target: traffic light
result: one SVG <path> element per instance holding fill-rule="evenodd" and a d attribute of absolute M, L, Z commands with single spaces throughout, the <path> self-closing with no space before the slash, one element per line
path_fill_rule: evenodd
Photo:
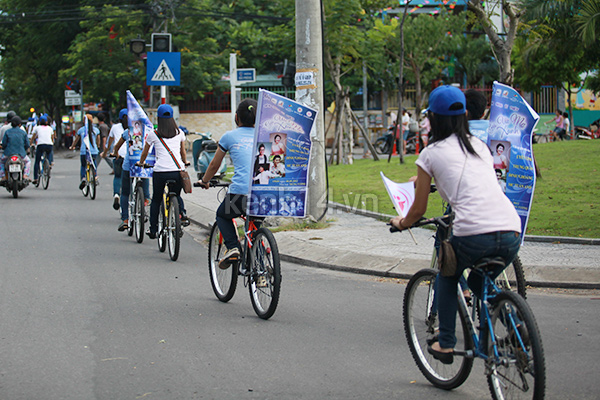
<path fill-rule="evenodd" d="M 154 33 L 151 35 L 152 47 L 152 52 L 171 52 L 171 34 L 167 33 Z"/>
<path fill-rule="evenodd" d="M 136 39 L 131 39 L 130 42 L 130 51 L 138 56 L 146 51 L 146 43 L 144 39 L 138 38 Z"/>
<path fill-rule="evenodd" d="M 282 85 L 287 88 L 294 86 L 295 82 L 295 78 L 296 68 L 295 63 L 289 62 L 286 58 L 285 62 L 276 63 L 276 67 L 279 73 L 281 73 L 277 76 L 281 78 Z"/>

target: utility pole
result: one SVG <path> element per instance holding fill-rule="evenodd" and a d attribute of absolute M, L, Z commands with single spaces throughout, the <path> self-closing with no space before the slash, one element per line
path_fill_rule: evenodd
<path fill-rule="evenodd" d="M 318 111 L 317 118 L 310 134 L 312 143 L 308 179 L 308 195 L 307 214 L 317 220 L 324 218 L 327 210 L 327 180 L 325 166 L 325 161 L 324 114 L 325 110 L 323 95 L 324 90 L 323 77 L 323 54 L 322 9 L 320 0 L 296 0 L 296 73 L 313 73 L 313 84 L 296 88 L 296 101 L 301 103 Z"/>

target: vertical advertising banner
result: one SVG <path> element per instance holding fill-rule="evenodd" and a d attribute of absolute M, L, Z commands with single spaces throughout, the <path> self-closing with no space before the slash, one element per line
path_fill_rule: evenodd
<path fill-rule="evenodd" d="M 250 189 L 248 207 L 248 214 L 254 216 L 265 216 L 305 217 L 306 209 L 308 171 L 311 147 L 310 132 L 316 119 L 317 111 L 280 95 L 261 89 L 259 94 L 252 162 L 250 178 Z"/>
<path fill-rule="evenodd" d="M 82 135 L 82 140 L 86 147 L 86 161 L 91 164 L 93 165 L 95 170 L 97 169 L 94 158 L 91 153 L 91 143 L 89 135 L 89 119 L 86 117 L 84 117 L 84 132 Z"/>
<path fill-rule="evenodd" d="M 144 111 L 130 91 L 127 91 L 127 103 L 129 131 L 129 135 L 130 141 L 128 149 L 129 153 L 130 171 L 130 177 L 135 177 L 148 178 L 152 177 L 153 168 L 143 168 L 135 165 L 139 160 L 148 134 L 154 130 L 153 125 Z M 152 147 L 145 161 L 146 164 L 153 165 L 155 161 L 154 150 Z"/>
<path fill-rule="evenodd" d="M 508 197 L 515 207 L 521 219 L 522 232 L 525 233 L 534 192 L 536 176 L 532 150 L 532 132 L 540 117 L 521 96 L 516 90 L 509 86 L 495 82 L 493 87 L 487 143 L 492 152 L 494 160 L 494 167 L 500 183 Z"/>

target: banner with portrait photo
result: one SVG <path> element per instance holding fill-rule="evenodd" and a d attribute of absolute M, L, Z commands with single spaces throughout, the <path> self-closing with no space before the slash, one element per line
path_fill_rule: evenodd
<path fill-rule="evenodd" d="M 266 216 L 304 217 L 306 213 L 309 162 L 311 147 L 310 133 L 317 116 L 317 111 L 283 96 L 261 89 L 259 94 L 252 162 L 250 178 L 250 191 L 248 205 L 248 214 L 254 216 Z"/>
<path fill-rule="evenodd" d="M 134 165 L 139 161 L 147 135 L 155 129 L 147 115 L 131 92 L 127 90 L 127 103 L 129 131 L 130 142 L 129 147 L 130 177 L 135 177 L 148 178 L 152 177 L 153 168 L 144 168 Z M 155 157 L 154 148 L 152 147 L 145 161 L 145 164 L 154 165 L 155 161 Z"/>
<path fill-rule="evenodd" d="M 488 133 L 488 145 L 493 153 L 494 165 L 501 186 L 505 189 L 505 193 L 515 207 L 521 219 L 522 232 L 525 233 L 533 198 L 536 178 L 534 161 L 532 151 L 532 136 L 533 130 L 539 120 L 539 116 L 514 88 L 494 81 L 490 113 L 490 119 Z"/>

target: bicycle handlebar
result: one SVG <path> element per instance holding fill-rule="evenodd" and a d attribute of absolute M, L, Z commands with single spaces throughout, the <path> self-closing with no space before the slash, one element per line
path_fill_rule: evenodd
<path fill-rule="evenodd" d="M 453 219 L 454 215 L 452 214 L 448 214 L 438 217 L 429 218 L 427 219 L 423 217 L 419 220 L 413 224 L 412 224 L 410 228 L 420 227 L 422 226 L 434 224 L 434 225 L 443 227 L 443 228 L 447 229 L 451 220 Z M 391 225 L 389 229 L 391 233 L 399 232 L 400 230 L 394 226 L 389 223 L 387 225 Z"/>

